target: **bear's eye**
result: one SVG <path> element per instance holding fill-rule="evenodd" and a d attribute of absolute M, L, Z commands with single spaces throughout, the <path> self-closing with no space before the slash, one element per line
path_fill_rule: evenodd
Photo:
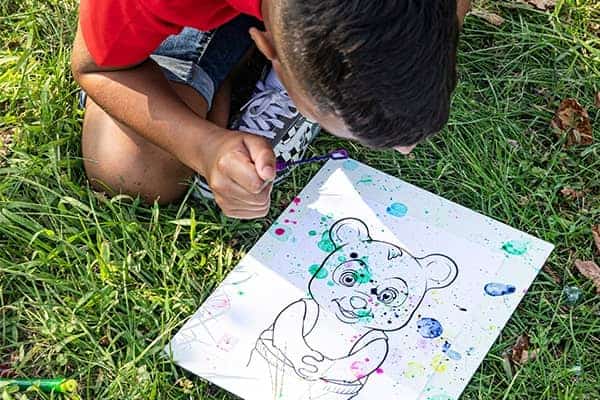
<path fill-rule="evenodd" d="M 379 301 L 385 304 L 389 304 L 396 300 L 398 297 L 399 293 L 397 289 L 389 287 L 379 292 L 377 297 Z"/>
<path fill-rule="evenodd" d="M 340 276 L 339 280 L 341 284 L 348 287 L 353 287 L 356 282 L 356 275 L 354 271 L 347 271 L 343 273 Z"/>

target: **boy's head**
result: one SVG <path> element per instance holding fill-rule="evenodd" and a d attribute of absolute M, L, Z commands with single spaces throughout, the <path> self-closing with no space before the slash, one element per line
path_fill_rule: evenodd
<path fill-rule="evenodd" d="M 427 137 L 441 130 L 448 118 L 451 94 L 456 84 L 456 51 L 458 32 L 458 20 L 456 14 L 456 2 L 452 0 L 263 0 L 262 8 L 267 32 L 252 31 L 252 35 L 260 50 L 269 58 L 295 104 L 304 115 L 319 122 L 325 129 L 339 136 L 354 138 L 373 148 L 395 148 L 406 151 Z"/>

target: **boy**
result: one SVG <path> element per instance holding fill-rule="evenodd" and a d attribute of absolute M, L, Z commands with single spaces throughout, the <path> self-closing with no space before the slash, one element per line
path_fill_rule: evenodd
<path fill-rule="evenodd" d="M 455 59 L 459 24 L 469 3 L 448 0 L 81 0 L 79 23 L 72 56 L 72 72 L 87 95 L 82 144 L 86 172 L 93 185 L 101 189 L 138 195 L 147 201 L 173 202 L 188 190 L 181 183 L 195 177 L 205 194 L 210 193 L 226 215 L 239 218 L 254 218 L 266 215 L 270 204 L 271 181 L 275 179 L 275 153 L 286 160 L 298 158 L 321 126 L 333 135 L 354 139 L 372 147 L 396 149 L 407 154 L 422 140 L 440 130 L 447 121 L 451 94 L 456 84 Z M 261 80 L 238 122 L 228 130 L 231 73 L 251 47 L 252 41 L 271 63 L 273 69 Z M 264 31 L 258 28 L 257 19 L 264 21 Z"/>

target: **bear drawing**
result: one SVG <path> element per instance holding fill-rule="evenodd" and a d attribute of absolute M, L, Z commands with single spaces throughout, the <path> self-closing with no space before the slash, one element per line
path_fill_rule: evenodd
<path fill-rule="evenodd" d="M 329 236 L 335 247 L 313 274 L 307 286 L 311 297 L 300 299 L 288 305 L 276 316 L 272 325 L 261 333 L 251 354 L 249 367 L 269 381 L 270 387 L 256 398 L 269 399 L 320 399 L 324 400 L 351 399 L 358 395 L 372 374 L 379 373 L 388 353 L 388 332 L 398 331 L 408 324 L 429 290 L 444 288 L 453 283 L 459 273 L 456 264 L 448 256 L 433 253 L 419 259 L 397 245 L 371 238 L 366 224 L 357 218 L 345 218 L 334 222 L 329 231 Z"/>

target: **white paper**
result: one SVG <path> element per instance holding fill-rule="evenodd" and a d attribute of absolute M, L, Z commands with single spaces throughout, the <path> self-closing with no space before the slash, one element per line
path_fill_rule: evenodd
<path fill-rule="evenodd" d="M 167 350 L 177 364 L 245 399 L 253 400 L 356 399 L 416 399 L 445 400 L 458 398 L 497 336 L 515 309 L 553 248 L 550 244 L 352 160 L 328 162 L 200 308 L 174 337 Z"/>

